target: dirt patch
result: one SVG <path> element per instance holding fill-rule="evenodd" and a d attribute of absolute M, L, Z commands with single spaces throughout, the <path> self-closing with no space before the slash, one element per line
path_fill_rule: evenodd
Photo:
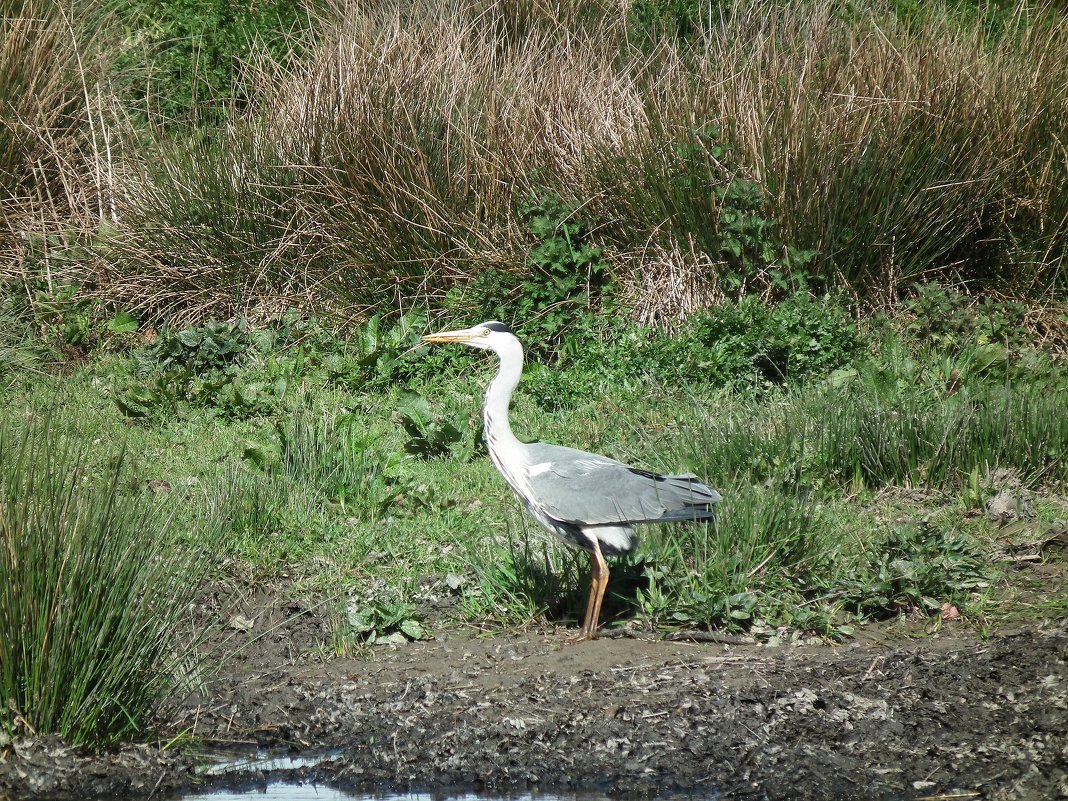
<path fill-rule="evenodd" d="M 624 798 L 693 790 L 739 799 L 914 799 L 958 793 L 999 800 L 1068 798 L 1068 631 L 1038 626 L 981 641 L 945 630 L 938 637 L 890 644 L 859 641 L 844 646 L 768 647 L 752 644 L 670 642 L 617 637 L 569 647 L 564 632 L 490 637 L 455 634 L 430 642 L 377 650 L 369 660 L 316 658 L 307 644 L 326 628 L 315 612 L 291 604 L 231 621 L 239 638 L 246 619 L 257 628 L 274 617 L 276 627 L 242 651 L 197 695 L 186 699 L 166 727 L 214 747 L 278 747 L 303 752 L 341 748 L 339 757 L 298 775 L 353 789 L 593 790 Z M 101 758 L 74 751 L 53 740 L 8 743 L 0 757 L 0 796 L 15 799 L 167 795 L 208 781 L 194 771 L 193 757 L 142 746 Z M 212 781 L 265 780 L 260 774 Z"/>

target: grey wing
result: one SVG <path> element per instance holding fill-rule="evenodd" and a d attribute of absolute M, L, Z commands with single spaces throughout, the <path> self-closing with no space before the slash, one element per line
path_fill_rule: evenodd
<path fill-rule="evenodd" d="M 529 483 L 536 504 L 552 518 L 582 526 L 664 522 L 706 519 L 713 515 L 712 506 L 721 499 L 719 493 L 703 484 L 694 475 L 662 476 L 637 469 L 607 457 L 565 447 L 536 443 L 527 447 L 531 462 L 528 469 Z"/>

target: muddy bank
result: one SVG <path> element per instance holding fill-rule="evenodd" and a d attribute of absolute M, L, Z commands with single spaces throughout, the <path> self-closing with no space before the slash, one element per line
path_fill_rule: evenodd
<path fill-rule="evenodd" d="M 619 797 L 640 797 L 692 790 L 740 799 L 921 798 L 961 792 L 992 799 L 1068 799 L 1068 631 L 1037 627 L 980 642 L 962 635 L 886 645 L 871 642 L 798 648 L 653 641 L 620 637 L 566 647 L 563 633 L 479 638 L 463 635 L 376 652 L 374 660 L 292 660 L 284 628 L 240 657 L 177 713 L 168 726 L 219 746 L 278 746 L 304 751 L 339 747 L 340 757 L 299 775 L 350 789 L 594 789 Z M 166 796 L 200 782 L 189 757 L 142 747 L 105 759 L 91 759 L 52 742 L 6 745 L 0 763 L 0 796 L 82 798 L 121 794 Z"/>

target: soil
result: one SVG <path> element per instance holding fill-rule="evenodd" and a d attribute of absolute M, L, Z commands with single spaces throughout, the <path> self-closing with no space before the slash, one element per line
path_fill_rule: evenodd
<path fill-rule="evenodd" d="M 723 799 L 1068 799 L 1068 631 L 1061 624 L 1035 625 L 979 640 L 958 621 L 947 621 L 936 635 L 911 639 L 877 630 L 846 644 L 768 646 L 750 642 L 676 641 L 619 634 L 576 645 L 566 645 L 567 630 L 488 636 L 452 631 L 432 641 L 376 648 L 367 659 L 325 658 L 318 649 L 329 628 L 317 611 L 263 595 L 246 600 L 239 610 L 212 603 L 202 609 L 228 625 L 228 650 L 245 645 L 199 693 L 182 700 L 164 729 L 206 749 L 275 748 L 291 753 L 337 752 L 316 767 L 204 777 L 189 750 L 144 745 L 97 757 L 51 738 L 0 743 L 0 799 L 166 798 L 206 785 L 260 785 L 270 779 L 315 781 L 353 790 L 595 791 L 601 797 L 640 798 L 690 792 Z"/>

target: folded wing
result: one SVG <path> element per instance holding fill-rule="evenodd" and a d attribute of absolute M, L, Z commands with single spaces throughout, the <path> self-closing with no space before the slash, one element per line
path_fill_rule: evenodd
<path fill-rule="evenodd" d="M 539 443 L 529 446 L 529 484 L 534 500 L 543 512 L 554 519 L 579 526 L 599 526 L 701 520 L 714 516 L 712 506 L 721 499 L 719 493 L 700 482 L 694 474 L 663 476 L 647 472 L 606 457 L 570 448 Z"/>

